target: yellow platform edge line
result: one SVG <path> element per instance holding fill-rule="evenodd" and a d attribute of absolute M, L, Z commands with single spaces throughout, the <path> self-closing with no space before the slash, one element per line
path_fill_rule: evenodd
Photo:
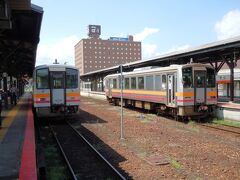
<path fill-rule="evenodd" d="M 19 110 L 20 106 L 22 103 L 23 102 L 19 102 L 14 108 L 9 111 L 4 119 L 2 119 L 2 129 L 0 129 L 0 141 L 1 143 L 4 138 L 6 134 L 9 129 L 9 128 L 13 122 L 15 117 L 16 117 L 17 113 Z"/>

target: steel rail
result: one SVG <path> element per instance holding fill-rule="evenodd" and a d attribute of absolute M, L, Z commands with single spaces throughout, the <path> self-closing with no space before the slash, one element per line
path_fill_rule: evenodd
<path fill-rule="evenodd" d="M 210 125 L 197 123 L 200 127 L 201 126 L 214 129 L 223 131 L 228 132 L 235 134 L 236 134 L 240 135 L 240 132 L 230 130 L 222 128 L 216 127 Z M 230 127 L 229 125 L 228 127 Z"/>
<path fill-rule="evenodd" d="M 127 179 L 116 169 L 116 168 L 99 153 L 87 139 L 79 132 L 68 122 L 66 121 L 67 124 L 73 129 L 76 134 L 77 132 L 77 135 L 85 141 L 93 151 L 97 154 L 99 158 L 103 160 L 114 172 L 118 175 L 120 179 L 125 180 Z"/>
<path fill-rule="evenodd" d="M 68 160 L 66 155 L 65 154 L 63 149 L 56 135 L 55 136 L 55 132 L 52 127 L 50 123 L 49 122 L 49 126 L 53 135 L 55 139 L 62 154 L 67 164 L 69 170 L 74 180 L 77 180 L 77 178 Z"/>

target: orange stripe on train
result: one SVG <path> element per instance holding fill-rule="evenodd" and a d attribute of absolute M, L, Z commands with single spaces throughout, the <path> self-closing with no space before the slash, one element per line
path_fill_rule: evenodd
<path fill-rule="evenodd" d="M 80 96 L 80 92 L 69 92 L 65 94 L 67 95 L 65 96 L 75 96 L 79 97 Z"/>
<path fill-rule="evenodd" d="M 48 94 L 45 93 L 43 94 L 33 94 L 33 97 L 36 98 L 45 98 L 50 97 L 50 94 L 46 93 Z"/>
<path fill-rule="evenodd" d="M 207 92 L 207 96 L 217 96 L 217 92 L 215 91 L 211 91 L 213 92 Z"/>
<path fill-rule="evenodd" d="M 194 96 L 194 92 L 176 92 L 175 95 L 179 97 L 179 96 L 182 97 L 182 96 L 193 97 Z"/>

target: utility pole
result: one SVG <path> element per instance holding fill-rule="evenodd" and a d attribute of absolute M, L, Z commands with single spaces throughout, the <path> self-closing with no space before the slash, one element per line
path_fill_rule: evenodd
<path fill-rule="evenodd" d="M 120 124 L 121 128 L 120 126 L 121 130 L 121 134 L 120 138 L 121 140 L 124 139 L 123 134 L 123 71 L 122 73 L 123 69 L 123 67 L 124 66 L 120 65 L 120 75 L 121 73 L 120 77 L 121 91 L 121 123 Z"/>

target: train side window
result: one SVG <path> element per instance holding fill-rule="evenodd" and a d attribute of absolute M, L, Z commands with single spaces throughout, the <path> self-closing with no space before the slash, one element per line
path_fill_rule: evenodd
<path fill-rule="evenodd" d="M 155 78 L 155 90 L 160 90 L 161 88 L 161 75 L 156 75 Z"/>
<path fill-rule="evenodd" d="M 113 79 L 110 79 L 109 82 L 109 86 L 112 90 L 113 86 Z"/>
<path fill-rule="evenodd" d="M 109 88 L 109 80 L 107 78 L 104 82 L 104 86 L 105 88 Z"/>
<path fill-rule="evenodd" d="M 48 76 L 49 78 L 49 72 L 47 68 L 43 69 L 38 69 L 36 73 L 36 88 L 39 89 L 49 89 L 49 81 Z"/>
<path fill-rule="evenodd" d="M 130 85 L 129 87 L 130 84 L 129 83 L 129 78 L 125 78 L 124 81 L 124 85 L 125 89 L 129 89 Z"/>
<path fill-rule="evenodd" d="M 66 71 L 66 88 L 78 88 L 78 71 L 75 69 L 71 69 L 67 68 Z"/>
<path fill-rule="evenodd" d="M 138 89 L 144 89 L 144 77 L 138 77 Z"/>
<path fill-rule="evenodd" d="M 136 77 L 131 77 L 131 89 L 136 89 Z"/>
<path fill-rule="evenodd" d="M 164 90 L 166 90 L 166 75 L 164 73 L 162 76 L 162 85 L 161 89 Z"/>
<path fill-rule="evenodd" d="M 207 78 L 206 79 L 207 87 L 211 87 L 209 88 L 214 87 L 215 87 L 215 73 L 214 69 L 207 68 Z"/>
<path fill-rule="evenodd" d="M 113 79 L 113 88 L 116 89 L 117 87 L 117 79 Z"/>
<path fill-rule="evenodd" d="M 154 86 L 153 85 L 153 75 L 149 76 L 146 76 L 146 89 L 149 90 L 153 90 Z"/>
<path fill-rule="evenodd" d="M 183 87 L 186 88 L 191 88 L 192 86 L 192 67 L 187 67 L 189 68 L 183 68 L 182 71 L 182 79 Z"/>

